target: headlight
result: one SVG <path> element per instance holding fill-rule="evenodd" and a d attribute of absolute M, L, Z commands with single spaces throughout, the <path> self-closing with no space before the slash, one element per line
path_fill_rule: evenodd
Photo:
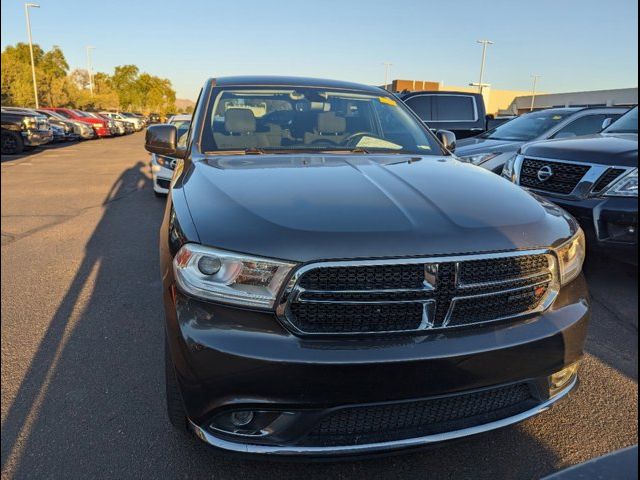
<path fill-rule="evenodd" d="M 187 243 L 180 248 L 173 260 L 173 268 L 178 286 L 186 293 L 200 298 L 238 305 L 252 307 L 272 308 L 281 287 L 294 265 L 290 263 L 228 252 L 195 244 Z"/>
<path fill-rule="evenodd" d="M 166 168 L 173 170 L 175 165 L 176 164 L 173 164 L 174 160 L 173 158 L 161 156 L 162 155 L 156 155 L 155 158 L 157 164 Z"/>
<path fill-rule="evenodd" d="M 23 124 L 23 128 L 27 130 L 31 129 L 35 129 L 37 125 L 37 121 L 36 118 L 32 117 L 24 117 L 22 122 Z"/>
<path fill-rule="evenodd" d="M 577 277 L 581 272 L 586 252 L 585 237 L 583 231 L 579 228 L 575 235 L 568 241 L 558 248 L 556 250 L 559 261 L 560 277 L 561 285 L 566 285 Z"/>
<path fill-rule="evenodd" d="M 513 156 L 506 161 L 503 167 L 502 174 L 503 177 L 509 180 L 513 183 L 516 183 L 516 178 L 515 165 L 518 158 L 523 157 L 519 154 L 514 156 Z"/>
<path fill-rule="evenodd" d="M 474 155 L 464 156 L 459 157 L 464 161 L 466 161 L 475 165 L 479 165 L 488 161 L 492 159 L 501 154 L 496 152 L 492 153 L 486 153 Z"/>
<path fill-rule="evenodd" d="M 605 191 L 604 195 L 607 196 L 632 197 L 638 197 L 638 169 L 636 168 L 616 182 L 610 188 Z"/>

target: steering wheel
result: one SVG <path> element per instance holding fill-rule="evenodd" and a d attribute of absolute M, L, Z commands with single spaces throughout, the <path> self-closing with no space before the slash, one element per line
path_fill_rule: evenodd
<path fill-rule="evenodd" d="M 354 132 L 356 133 L 351 134 L 343 140 L 342 144 L 350 148 L 352 148 L 356 146 L 358 142 L 353 140 L 359 139 L 358 140 L 362 137 L 367 136 L 378 138 L 374 133 L 366 131 Z"/>

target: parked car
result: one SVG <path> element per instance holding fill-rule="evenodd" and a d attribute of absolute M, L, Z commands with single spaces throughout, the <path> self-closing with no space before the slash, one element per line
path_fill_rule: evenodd
<path fill-rule="evenodd" d="M 104 111 L 99 113 L 109 118 L 131 123 L 134 127 L 135 131 L 141 131 L 144 127 L 144 122 L 139 118 L 130 114 L 126 114 L 123 112 L 110 112 Z"/>
<path fill-rule="evenodd" d="M 463 160 L 468 161 L 499 174 L 508 160 L 514 158 L 519 148 L 526 142 L 559 138 L 568 138 L 600 132 L 606 125 L 622 116 L 629 108 L 612 107 L 592 108 L 571 107 L 573 108 L 554 108 L 527 113 L 482 134 L 476 137 L 462 140 L 457 143 L 456 155 Z"/>
<path fill-rule="evenodd" d="M 63 120 L 56 118 L 52 118 L 45 114 L 37 110 L 17 107 L 2 107 L 7 111 L 17 112 L 29 115 L 44 116 L 46 117 L 52 130 L 54 142 L 73 141 L 78 139 L 80 137 L 75 132 L 73 123 L 69 121 Z"/>
<path fill-rule="evenodd" d="M 54 111 L 38 109 L 37 112 L 42 114 L 48 117 L 50 122 L 59 121 L 67 124 L 73 128 L 74 135 L 75 135 L 80 139 L 94 139 L 97 135 L 91 125 L 84 122 L 72 120 L 65 117 Z"/>
<path fill-rule="evenodd" d="M 452 131 L 458 139 L 474 136 L 486 131 L 487 119 L 484 101 L 482 94 L 450 91 L 419 91 L 399 95 L 401 99 L 409 106 L 428 127 L 434 130 L 445 129 Z"/>
<path fill-rule="evenodd" d="M 151 113 L 149 116 L 149 123 L 152 124 L 159 123 L 161 122 L 161 118 L 159 114 L 157 113 Z"/>
<path fill-rule="evenodd" d="M 106 137 L 111 136 L 111 132 L 106 121 L 95 118 L 88 114 L 79 110 L 66 108 L 52 107 L 43 107 L 42 110 L 47 110 L 55 112 L 65 117 L 65 118 L 89 124 L 94 130 L 97 137 Z"/>
<path fill-rule="evenodd" d="M 25 148 L 38 146 L 46 144 L 53 140 L 53 134 L 46 116 L 40 115 L 8 111 L 2 108 L 1 113 L 1 139 L 0 141 L 2 154 L 20 154 Z"/>
<path fill-rule="evenodd" d="M 593 249 L 614 256 L 623 261 L 637 265 L 638 189 L 638 108 L 636 107 L 598 134 L 568 139 L 560 139 L 530 143 L 523 146 L 516 157 L 505 165 L 503 175 L 515 183 L 542 195 L 571 213 L 577 218 L 587 234 L 588 244 Z"/>
<path fill-rule="evenodd" d="M 178 159 L 160 234 L 161 278 L 166 317 L 166 382 L 168 415 L 178 429 L 191 428 L 201 440 L 222 449 L 255 454 L 325 456 L 363 454 L 427 444 L 483 432 L 521 421 L 550 407 L 574 387 L 586 333 L 591 301 L 581 272 L 585 237 L 573 217 L 496 175 L 483 175 L 477 166 L 459 162 L 450 152 L 452 132 L 431 132 L 400 100 L 378 88 L 345 82 L 284 77 L 229 77 L 209 80 L 203 88 L 183 148 L 174 125 L 151 125 L 146 132 L 146 150 Z"/>
<path fill-rule="evenodd" d="M 174 170 L 178 160 L 177 158 L 151 153 L 151 167 L 153 182 L 153 191 L 156 196 L 164 196 L 168 193 Z M 186 138 L 189 128 L 191 120 L 191 115 L 176 115 L 169 119 L 168 123 L 175 126 L 177 131 L 177 143 L 182 147 L 186 142 Z"/>

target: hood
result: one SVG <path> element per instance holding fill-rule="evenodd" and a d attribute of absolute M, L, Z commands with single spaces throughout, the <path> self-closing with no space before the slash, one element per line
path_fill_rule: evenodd
<path fill-rule="evenodd" d="M 638 134 L 596 134 L 582 137 L 574 137 L 570 139 L 561 139 L 530 143 L 522 147 L 522 153 L 527 156 L 539 157 L 550 159 L 568 160 L 615 166 L 632 166 L 637 167 L 638 161 Z"/>
<path fill-rule="evenodd" d="M 473 138 L 462 139 L 456 143 L 456 148 L 455 152 L 457 156 L 467 156 L 476 154 L 496 152 L 504 153 L 508 152 L 515 151 L 524 143 L 520 141 L 515 141 L 499 140 L 484 138 L 473 137 Z"/>
<path fill-rule="evenodd" d="M 199 239 L 203 244 L 234 251 L 302 262 L 323 259 L 376 258 L 501 251 L 554 245 L 570 237 L 572 227 L 562 211 L 549 205 L 544 206 L 531 195 L 508 181 L 486 170 L 445 157 L 410 157 L 394 155 L 252 155 L 216 157 L 194 162 L 177 188 L 183 190 Z"/>

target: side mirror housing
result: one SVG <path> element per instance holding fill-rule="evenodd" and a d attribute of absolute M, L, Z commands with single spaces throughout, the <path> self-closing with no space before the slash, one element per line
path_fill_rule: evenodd
<path fill-rule="evenodd" d="M 145 149 L 150 152 L 162 155 L 175 157 L 177 153 L 177 130 L 174 125 L 164 124 L 148 126 L 145 137 Z"/>
<path fill-rule="evenodd" d="M 613 119 L 610 117 L 608 118 L 607 118 L 603 121 L 601 129 L 603 130 L 607 128 L 613 123 Z"/>
<path fill-rule="evenodd" d="M 452 153 L 455 151 L 456 145 L 456 137 L 454 133 L 450 131 L 446 130 L 439 130 L 435 133 L 437 137 L 444 147 Z"/>

